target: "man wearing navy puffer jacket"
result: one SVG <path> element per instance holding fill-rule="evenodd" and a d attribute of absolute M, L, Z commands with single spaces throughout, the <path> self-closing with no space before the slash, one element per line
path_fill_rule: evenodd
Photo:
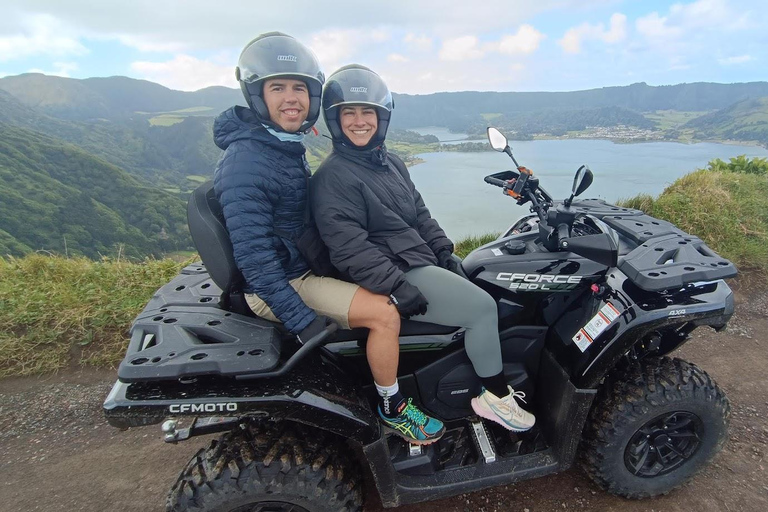
<path fill-rule="evenodd" d="M 376 382 L 388 382 L 396 377 L 399 349 L 400 314 L 387 297 L 371 293 L 355 284 L 312 274 L 307 263 L 294 242 L 305 228 L 310 170 L 306 161 L 303 138 L 319 117 L 324 76 L 314 55 L 308 48 L 286 34 L 271 32 L 259 36 L 248 44 L 240 55 L 236 74 L 249 108 L 236 106 L 222 113 L 214 123 L 214 141 L 224 152 L 215 169 L 214 189 L 222 208 L 233 247 L 235 261 L 245 280 L 246 300 L 256 315 L 274 321 L 280 321 L 303 343 L 320 333 L 333 321 L 345 329 L 359 327 L 368 328 L 367 358 Z M 444 431 L 441 423 L 439 431 L 433 432 L 429 442 L 435 441 Z"/>

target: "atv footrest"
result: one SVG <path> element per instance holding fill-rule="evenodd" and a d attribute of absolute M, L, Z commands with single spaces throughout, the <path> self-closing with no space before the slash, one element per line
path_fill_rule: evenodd
<path fill-rule="evenodd" d="M 204 375 L 232 376 L 270 371 L 278 365 L 280 354 L 281 340 L 277 329 L 264 320 L 243 316 L 215 308 L 185 307 L 163 307 L 153 311 L 145 311 L 137 319 L 131 329 L 131 340 L 125 357 L 118 368 L 118 377 L 125 382 L 133 382 L 183 378 Z"/>

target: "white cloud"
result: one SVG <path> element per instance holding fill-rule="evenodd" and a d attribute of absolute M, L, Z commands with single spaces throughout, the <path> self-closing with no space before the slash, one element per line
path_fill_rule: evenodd
<path fill-rule="evenodd" d="M 377 29 L 370 31 L 359 29 L 328 30 L 313 33 L 307 43 L 315 52 L 322 67 L 329 73 L 343 65 L 348 64 L 354 60 L 359 60 L 371 51 L 373 47 L 387 41 L 391 38 L 391 33 L 384 29 Z"/>
<path fill-rule="evenodd" d="M 557 42 L 562 48 L 565 53 L 576 54 L 580 52 L 582 42 L 586 40 L 599 40 L 609 44 L 613 44 L 623 41 L 626 37 L 627 33 L 626 26 L 627 17 L 623 14 L 619 13 L 614 13 L 610 19 L 609 27 L 607 30 L 603 23 L 593 24 L 585 23 L 567 30 L 563 37 Z"/>
<path fill-rule="evenodd" d="M 686 4 L 678 3 L 672 5 L 666 15 L 662 16 L 657 12 L 653 12 L 646 16 L 637 19 L 636 24 L 637 31 L 648 39 L 650 43 L 661 46 L 703 30 L 714 29 L 721 31 L 732 31 L 742 28 L 745 24 L 748 13 L 742 12 L 741 15 L 731 8 L 725 0 L 700 0 Z"/>
<path fill-rule="evenodd" d="M 530 25 L 526 24 L 521 26 L 515 34 L 511 35 L 506 35 L 502 37 L 497 46 L 497 51 L 503 54 L 509 55 L 522 54 L 529 54 L 537 50 L 541 42 L 546 36 Z"/>
<path fill-rule="evenodd" d="M 418 36 L 410 33 L 405 36 L 404 41 L 407 44 L 421 51 L 428 51 L 432 49 L 433 42 L 432 39 L 423 34 Z"/>
<path fill-rule="evenodd" d="M 727 65 L 742 64 L 753 60 L 753 57 L 745 54 L 746 55 L 735 56 L 724 58 L 717 59 L 719 64 L 723 65 Z"/>
<path fill-rule="evenodd" d="M 150 37 L 138 37 L 134 35 L 120 35 L 116 37 L 122 44 L 137 49 L 142 52 L 151 53 L 175 53 L 184 51 L 188 45 L 178 42 L 169 42 Z"/>
<path fill-rule="evenodd" d="M 530 25 L 521 25 L 515 34 L 503 35 L 500 40 L 481 43 L 477 36 L 466 36 L 445 40 L 438 56 L 441 61 L 462 61 L 478 59 L 483 57 L 490 52 L 496 52 L 507 55 L 531 54 L 538 49 L 541 42 L 546 36 Z"/>
<path fill-rule="evenodd" d="M 70 30 L 65 27 L 53 16 L 47 14 L 21 15 L 18 20 L 20 27 L 11 34 L 0 36 L 0 62 L 15 60 L 36 56 L 41 56 L 61 57 L 83 55 L 89 53 L 87 49 Z"/>
<path fill-rule="evenodd" d="M 461 37 L 445 40 L 438 56 L 440 60 L 447 61 L 461 61 L 481 58 L 485 53 L 480 47 L 478 38 L 475 36 L 463 36 Z"/>
<path fill-rule="evenodd" d="M 409 59 L 403 55 L 402 54 L 392 53 L 387 56 L 387 61 L 392 62 L 409 62 Z"/>
<path fill-rule="evenodd" d="M 234 75 L 234 65 L 226 65 L 209 60 L 202 60 L 188 55 L 180 54 L 168 61 L 162 62 L 139 61 L 131 63 L 131 69 L 142 78 L 161 84 L 172 89 L 188 91 L 194 91 L 205 87 L 217 85 L 232 87 L 238 87 Z"/>

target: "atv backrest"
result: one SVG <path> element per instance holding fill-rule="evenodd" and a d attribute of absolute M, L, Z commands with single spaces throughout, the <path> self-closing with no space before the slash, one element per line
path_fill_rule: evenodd
<path fill-rule="evenodd" d="M 217 286 L 222 289 L 224 298 L 228 298 L 231 294 L 239 292 L 243 282 L 243 277 L 235 263 L 232 246 L 226 227 L 221 207 L 216 198 L 212 181 L 208 181 L 195 189 L 188 202 L 187 215 L 189 230 L 196 248 L 210 276 Z"/>

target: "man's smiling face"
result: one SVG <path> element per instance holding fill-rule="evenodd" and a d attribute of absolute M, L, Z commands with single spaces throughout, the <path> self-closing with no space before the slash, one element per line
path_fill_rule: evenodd
<path fill-rule="evenodd" d="M 268 109 L 271 121 L 278 125 L 285 131 L 290 133 L 297 132 L 308 115 L 310 102 L 308 88 L 304 81 L 284 78 L 265 80 L 263 87 L 263 99 Z"/>

